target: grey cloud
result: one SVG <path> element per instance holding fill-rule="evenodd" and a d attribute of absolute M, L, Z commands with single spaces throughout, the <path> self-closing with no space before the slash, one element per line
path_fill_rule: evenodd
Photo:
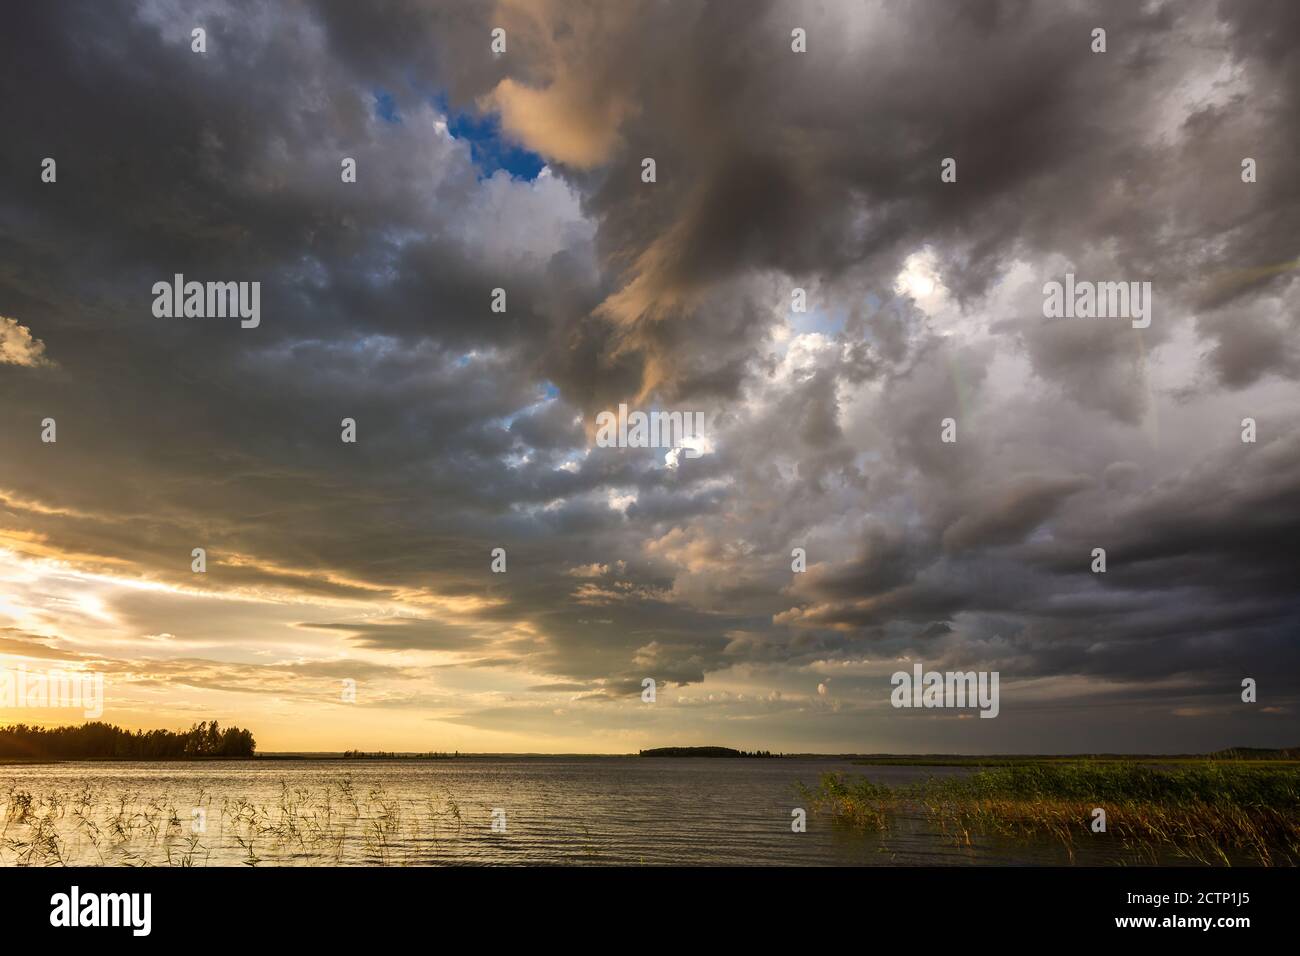
<path fill-rule="evenodd" d="M 0 364 L 0 490 L 4 539 L 35 554 L 72 555 L 79 568 L 182 591 L 118 594 L 108 610 L 125 629 L 244 652 L 255 642 L 346 639 L 357 655 L 455 651 L 468 671 L 520 670 L 529 694 L 574 693 L 613 703 L 639 691 L 642 675 L 702 691 L 723 674 L 765 695 L 810 663 L 925 652 L 1061 682 L 1063 699 L 1087 711 L 1074 679 L 1125 683 L 1125 712 L 1209 700 L 1239 670 L 1277 673 L 1275 692 L 1294 701 L 1297 460 L 1295 317 L 1300 278 L 1296 5 L 1284 0 L 1178 3 L 749 4 L 745 14 L 694 0 L 611 5 L 517 0 L 505 5 L 323 2 L 256 9 L 209 4 L 210 53 L 188 51 L 189 4 L 27 3 L 8 13 L 0 54 L 0 124 L 0 316 L 14 316 L 56 364 Z M 666 469 L 661 450 L 590 448 L 593 415 L 622 401 L 705 411 L 713 450 Z M 1041 319 L 1041 285 L 1068 267 L 1095 279 L 1151 279 L 1158 294 L 1154 325 Z M 263 281 L 262 327 L 152 318 L 149 288 L 172 274 Z M 551 165 L 536 183 L 482 175 L 467 144 L 434 125 L 444 106 L 500 121 Z M 156 650 L 160 678 L 235 689 L 263 679 Z M 863 730 L 848 718 L 872 687 L 835 678 L 845 713 L 808 718 L 846 742 Z M 937 302 L 893 287 L 904 262 L 926 255 L 945 294 Z M 421 620 L 378 626 L 356 607 L 419 603 Z M 532 705 L 461 715 L 486 727 L 540 719 Z M 209 548 L 208 594 L 194 595 L 188 553 Z M 487 30 L 499 20 L 510 30 L 510 56 L 487 55 Z M 1258 445 L 1241 445 L 1236 423 L 1251 413 L 1265 425 Z M 568 568 L 622 562 L 622 571 L 579 581 Z M 809 29 L 810 53 L 788 53 L 793 23 Z M 811 314 L 788 312 L 794 285 L 810 290 Z M 1089 53 L 1089 30 L 1107 24 L 1110 51 Z M 58 184 L 39 182 L 41 157 L 58 157 Z M 252 596 L 286 595 L 318 606 L 312 613 Z M 59 443 L 39 444 L 38 422 L 57 418 Z M 495 546 L 509 551 L 508 575 L 486 570 Z M 437 705 L 442 698 L 404 692 L 392 706 Z M 339 183 L 343 155 L 358 158 L 359 182 Z M 958 183 L 939 182 L 939 159 L 958 159 Z M 1244 155 L 1259 159 L 1259 183 L 1239 181 Z M 401 122 L 378 116 L 379 94 L 392 94 Z M 641 157 L 657 158 L 659 182 L 640 183 Z M 1095 546 L 1111 556 L 1105 577 L 1087 568 Z M 495 287 L 508 288 L 508 313 L 488 311 Z M 808 549 L 808 574 L 790 571 L 793 547 Z M 339 441 L 341 418 L 356 419 L 360 441 Z M 943 418 L 957 420 L 957 443 L 938 440 Z"/>

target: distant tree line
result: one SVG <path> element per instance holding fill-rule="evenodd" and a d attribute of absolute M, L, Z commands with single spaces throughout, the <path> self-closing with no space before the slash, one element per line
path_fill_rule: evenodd
<path fill-rule="evenodd" d="M 646 757 L 667 757 L 750 758 L 770 758 L 782 756 L 766 750 L 758 750 L 749 752 L 723 747 L 709 747 L 669 747 L 648 749 L 639 751 L 639 756 Z"/>
<path fill-rule="evenodd" d="M 0 728 L 0 757 L 14 757 L 60 759 L 109 759 L 160 760 L 214 757 L 227 758 L 253 757 L 256 745 L 252 732 L 233 726 L 221 728 L 217 721 L 195 723 L 188 731 L 175 732 L 164 730 L 130 731 L 102 722 L 91 722 L 76 726 L 48 728 L 19 724 Z"/>
<path fill-rule="evenodd" d="M 445 752 L 408 753 L 386 752 L 379 751 L 373 752 L 367 752 L 359 750 L 349 750 L 343 752 L 343 759 L 383 759 L 387 760 L 406 759 L 453 759 L 453 754 Z M 459 757 L 459 752 L 455 751 L 454 757 Z"/>

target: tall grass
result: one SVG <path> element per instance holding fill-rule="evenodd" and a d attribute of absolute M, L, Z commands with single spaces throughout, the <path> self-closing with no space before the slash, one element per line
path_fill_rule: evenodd
<path fill-rule="evenodd" d="M 896 813 L 920 811 L 955 843 L 970 846 L 974 836 L 994 836 L 1019 840 L 1047 840 L 1061 844 L 1072 862 L 1082 841 L 1108 841 L 1134 862 L 1157 863 L 1178 860 L 1209 864 L 1297 865 L 1300 861 L 1300 768 L 1219 763 L 1163 768 L 1135 764 L 1081 762 L 1077 763 L 1033 763 L 984 769 L 968 776 L 929 780 L 915 786 L 893 789 L 865 780 L 826 775 L 816 789 L 802 788 L 811 803 L 844 824 L 866 831 L 886 831 Z M 1106 811 L 1105 833 L 1092 831 L 1095 807 Z"/>
<path fill-rule="evenodd" d="M 378 786 L 361 791 L 347 780 L 316 790 L 281 785 L 277 800 L 256 803 L 239 796 L 215 802 L 210 794 L 200 791 L 192 802 L 179 807 L 172 799 L 124 791 L 109 793 L 88 788 L 37 795 L 16 786 L 0 792 L 0 865 L 153 865 L 194 866 L 216 861 L 254 866 L 264 863 L 400 865 L 428 862 L 442 842 L 460 838 L 463 826 L 460 806 L 450 793 L 427 795 L 421 799 L 399 799 Z M 207 814 L 204 833 L 192 832 L 193 809 L 202 808 Z"/>

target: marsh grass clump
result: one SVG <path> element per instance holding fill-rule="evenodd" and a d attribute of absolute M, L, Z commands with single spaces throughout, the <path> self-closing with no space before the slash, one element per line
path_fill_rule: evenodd
<path fill-rule="evenodd" d="M 880 831 L 886 828 L 888 815 L 895 801 L 895 794 L 886 786 L 875 784 L 864 778 L 848 779 L 836 774 L 824 774 L 815 790 L 798 783 L 797 788 L 802 797 L 816 809 L 827 811 L 836 821 L 863 831 Z"/>
<path fill-rule="evenodd" d="M 167 865 L 187 867 L 211 862 L 248 865 L 310 863 L 384 865 L 423 864 L 438 856 L 440 847 L 462 835 L 461 808 L 448 792 L 405 800 L 378 786 L 361 791 L 347 779 L 315 790 L 281 784 L 276 798 L 261 802 L 234 795 L 214 804 L 212 795 L 200 790 L 193 801 L 121 791 L 91 789 L 35 795 L 24 788 L 0 789 L 0 865 Z M 203 833 L 193 830 L 194 809 L 202 807 L 207 815 Z"/>
<path fill-rule="evenodd" d="M 1013 839 L 1050 840 L 1063 846 L 1072 862 L 1082 840 L 1109 840 L 1135 862 L 1159 863 L 1173 858 L 1205 864 L 1297 865 L 1300 861 L 1300 768 L 1217 762 L 1168 768 L 1122 763 L 1042 763 L 991 767 L 963 777 L 932 779 L 911 787 L 896 789 L 827 775 L 816 790 L 806 791 L 816 807 L 828 809 L 834 818 L 866 830 L 885 830 L 890 816 L 905 810 L 919 811 L 958 844 L 973 845 L 972 836 L 995 836 Z M 1102 808 L 1106 815 L 1106 833 L 1092 833 L 1093 809 Z"/>

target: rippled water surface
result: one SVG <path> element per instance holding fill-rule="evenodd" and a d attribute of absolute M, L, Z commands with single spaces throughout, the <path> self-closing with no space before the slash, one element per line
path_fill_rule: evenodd
<path fill-rule="evenodd" d="M 796 784 L 814 785 L 824 772 L 860 774 L 893 786 L 969 771 L 963 768 L 865 767 L 831 759 L 689 759 L 618 757 L 472 758 L 445 760 L 272 760 L 188 763 L 71 763 L 0 767 L 0 812 L 4 817 L 0 864 L 299 865 L 557 864 L 938 865 L 1066 863 L 1063 848 L 987 841 L 960 847 L 916 816 L 899 819 L 883 834 L 854 833 L 809 809 L 807 833 L 791 832 L 792 809 L 805 805 Z M 1109 862 L 1084 855 L 1077 862 Z"/>

